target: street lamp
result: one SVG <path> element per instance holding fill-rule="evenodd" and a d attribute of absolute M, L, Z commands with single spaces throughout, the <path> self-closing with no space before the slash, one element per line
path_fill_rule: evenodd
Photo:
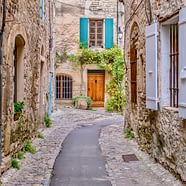
<path fill-rule="evenodd" d="M 120 39 L 121 41 L 123 36 L 123 32 L 121 28 L 121 27 L 119 27 L 118 34 L 119 41 Z"/>

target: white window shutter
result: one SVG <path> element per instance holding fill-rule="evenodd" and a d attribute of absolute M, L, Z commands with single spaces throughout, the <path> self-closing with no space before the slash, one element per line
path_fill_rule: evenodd
<path fill-rule="evenodd" d="M 157 38 L 158 34 L 157 29 L 157 23 L 154 23 L 149 26 L 146 27 L 146 108 L 154 110 L 157 110 L 158 108 L 158 97 L 157 78 Z"/>
<path fill-rule="evenodd" d="M 186 7 L 185 7 L 181 9 L 179 15 L 179 116 L 182 118 L 186 118 Z"/>

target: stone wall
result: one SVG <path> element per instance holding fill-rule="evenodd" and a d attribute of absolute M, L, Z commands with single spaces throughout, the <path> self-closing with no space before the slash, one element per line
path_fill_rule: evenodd
<path fill-rule="evenodd" d="M 186 125 L 185 120 L 180 119 L 178 115 L 178 108 L 164 107 L 157 111 L 153 111 L 146 109 L 146 91 L 145 84 L 146 80 L 145 73 L 146 64 L 145 47 L 145 28 L 149 23 L 148 21 L 150 17 L 148 4 L 144 4 L 149 1 L 143 1 L 137 0 L 131 1 L 129 0 L 124 2 L 125 10 L 125 34 L 126 80 L 127 110 L 126 110 L 125 127 L 130 127 L 134 130 L 135 136 L 139 144 L 139 147 L 149 153 L 158 161 L 168 169 L 185 181 L 186 181 L 186 138 L 185 140 L 186 132 Z M 177 14 L 181 7 L 186 6 L 185 2 L 181 0 L 179 1 L 175 0 L 167 1 L 159 0 L 157 1 L 153 0 L 151 3 L 152 19 L 161 22 Z M 131 103 L 131 77 L 130 54 L 130 48 L 132 43 L 135 43 L 137 50 L 137 104 Z M 161 40 L 159 34 L 158 39 L 159 43 L 158 48 L 158 67 L 161 63 L 160 51 L 161 49 Z M 158 71 L 160 74 L 160 69 Z"/>
<path fill-rule="evenodd" d="M 118 43 L 116 42 L 117 33 L 116 35 L 117 25 L 117 0 L 61 0 L 57 0 L 56 3 L 56 50 L 60 53 L 67 51 L 67 53 L 75 53 L 79 47 L 79 35 L 80 25 L 79 25 L 81 17 L 94 18 L 101 18 L 112 17 L 114 20 L 114 44 Z M 80 84 L 81 86 L 80 71 L 73 68 L 71 62 L 65 61 L 67 62 L 57 63 L 56 74 L 65 74 L 70 75 L 73 79 L 73 96 L 80 94 Z M 96 66 L 87 65 L 86 69 L 84 71 L 84 94 L 87 95 L 87 69 L 98 69 L 98 67 Z M 61 100 L 60 103 L 65 103 L 70 101 Z M 121 20 L 120 24 L 124 23 Z M 106 77 L 107 79 L 107 74 Z"/>
<path fill-rule="evenodd" d="M 48 108 L 48 79 L 50 67 L 49 56 L 49 28 L 48 5 L 48 0 L 45 4 L 45 20 L 40 20 L 40 1 L 29 1 L 26 3 L 20 0 L 6 0 L 6 18 L 5 29 L 3 35 L 3 54 L 2 75 L 3 83 L 2 124 L 2 155 L 1 172 L 5 171 L 11 164 L 11 157 L 15 155 L 15 153 L 22 149 L 25 140 L 30 139 L 36 135 L 36 132 L 39 127 L 43 127 L 43 117 L 47 114 Z M 16 100 L 24 102 L 24 108 L 21 116 L 18 120 L 14 121 L 14 98 L 15 92 L 18 92 Z M 18 88 L 17 91 L 15 89 L 14 78 L 17 67 L 19 73 L 18 74 L 19 78 L 16 80 Z M 15 69 L 14 61 L 17 60 L 17 66 Z M 15 58 L 15 50 L 17 54 Z"/>

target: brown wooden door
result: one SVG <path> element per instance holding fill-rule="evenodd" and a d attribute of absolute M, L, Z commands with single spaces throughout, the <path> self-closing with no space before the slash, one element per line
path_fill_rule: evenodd
<path fill-rule="evenodd" d="M 100 107 L 104 106 L 104 90 L 105 78 L 104 74 L 88 74 L 88 95 L 93 101 L 93 106 L 96 107 Z"/>

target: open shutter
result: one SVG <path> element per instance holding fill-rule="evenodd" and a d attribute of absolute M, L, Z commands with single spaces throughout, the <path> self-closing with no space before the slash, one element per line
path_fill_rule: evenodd
<path fill-rule="evenodd" d="M 185 58 L 186 50 L 186 7 L 180 10 L 179 17 L 179 116 L 182 118 L 186 118 L 186 56 Z"/>
<path fill-rule="evenodd" d="M 112 48 L 113 46 L 113 19 L 111 18 L 106 18 L 105 21 L 105 48 Z"/>
<path fill-rule="evenodd" d="M 88 48 L 88 18 L 80 18 L 80 41 L 81 45 L 80 46 L 84 48 Z"/>
<path fill-rule="evenodd" d="M 146 108 L 154 110 L 157 110 L 158 108 L 158 97 L 157 78 L 157 38 L 158 34 L 157 29 L 157 23 L 153 23 L 152 25 L 146 27 Z"/>

